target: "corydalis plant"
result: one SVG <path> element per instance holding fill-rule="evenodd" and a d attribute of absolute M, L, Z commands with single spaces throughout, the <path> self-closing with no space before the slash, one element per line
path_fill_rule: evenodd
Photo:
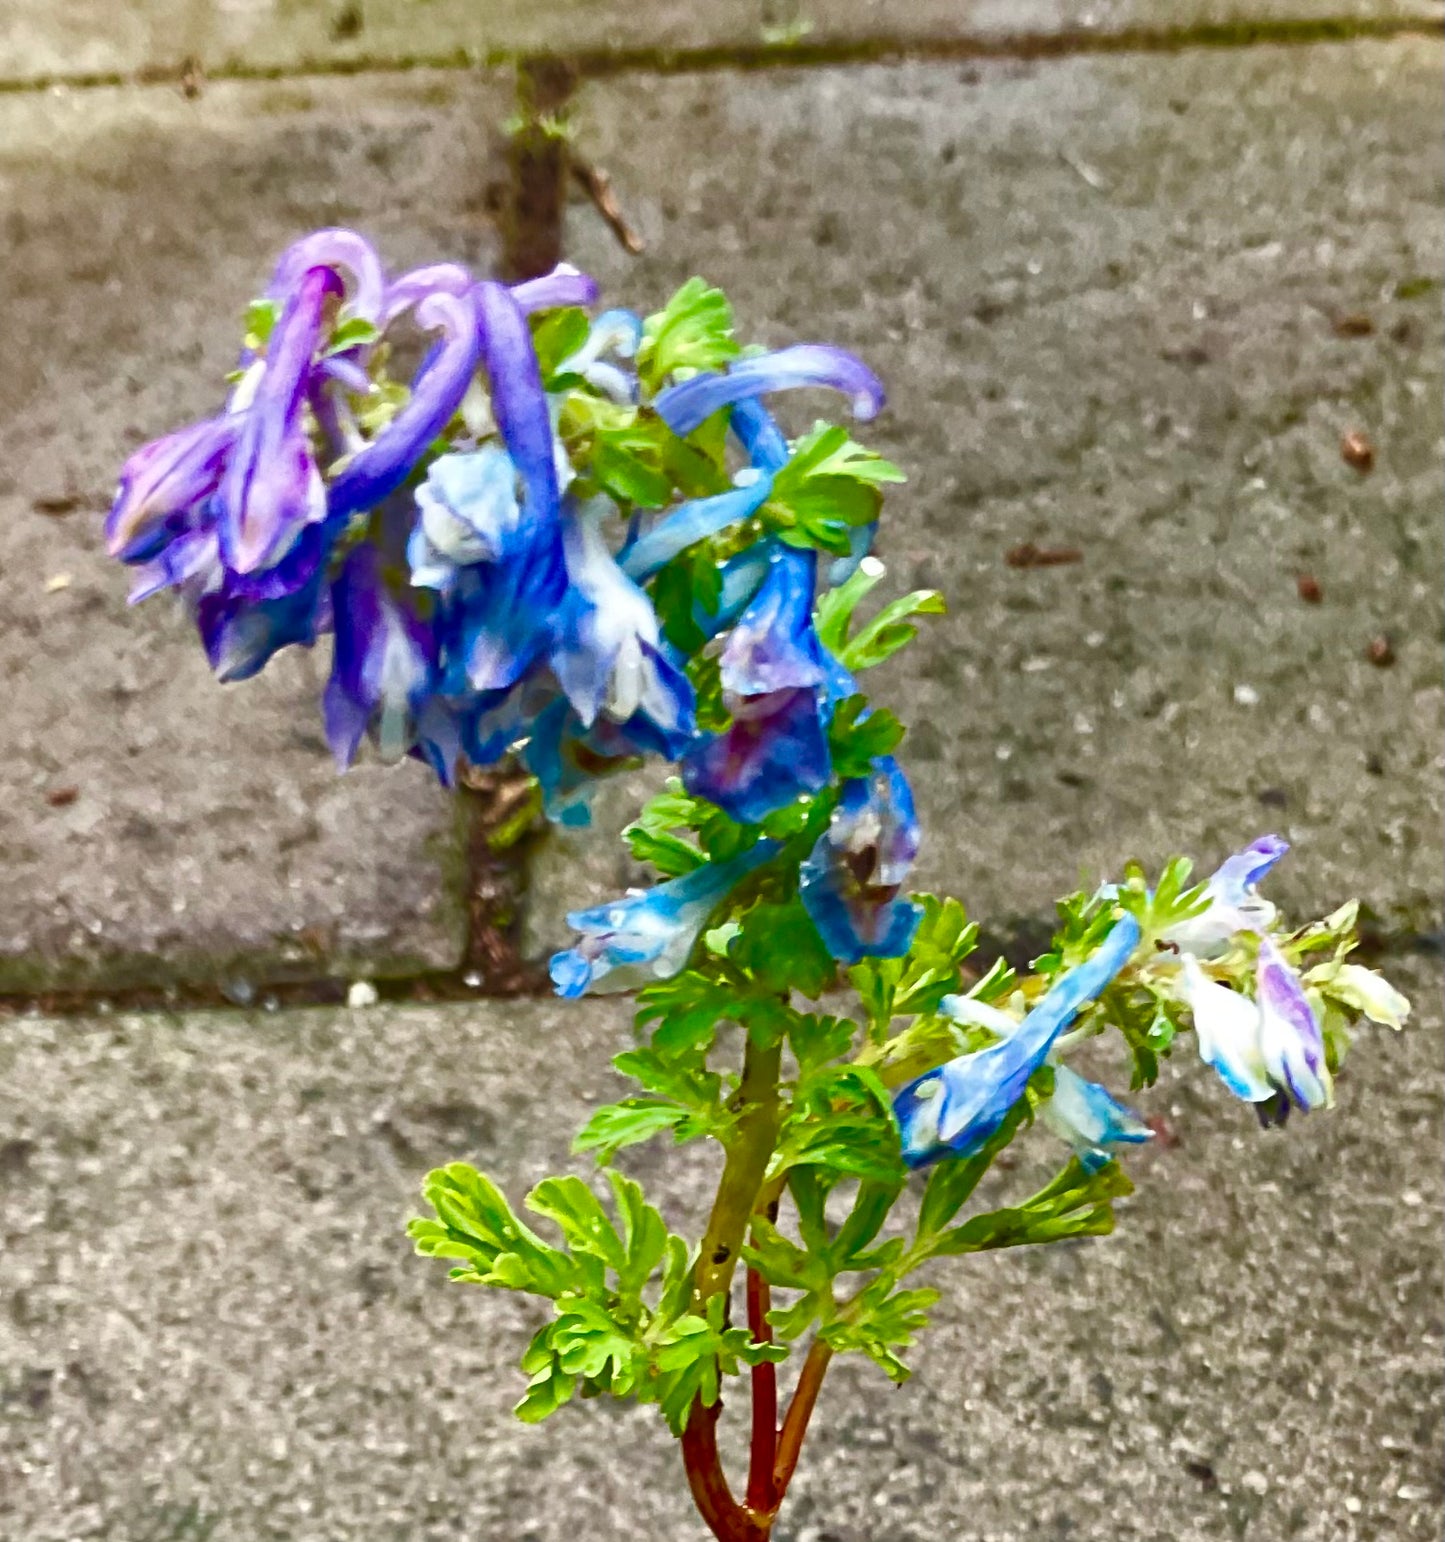
<path fill-rule="evenodd" d="M 906 892 L 920 837 L 894 715 L 870 705 L 856 678 L 907 644 L 940 597 L 915 592 L 868 612 L 884 568 L 868 554 L 893 466 L 828 423 L 788 441 L 762 399 L 798 385 L 836 388 L 865 420 L 883 404 L 879 382 L 850 354 L 808 345 L 768 353 L 739 346 L 726 298 L 694 278 L 656 315 L 589 314 L 595 286 L 571 269 L 507 289 L 447 263 L 392 277 L 359 235 L 324 230 L 291 248 L 251 313 L 230 396 L 221 412 L 141 450 L 126 464 L 107 532 L 112 551 L 141 570 L 136 595 L 179 590 L 221 679 L 245 679 L 282 647 L 334 638 L 323 721 L 343 767 L 369 738 L 384 758 L 421 757 L 449 784 L 462 766 L 516 756 L 532 771 L 549 816 L 577 823 L 598 778 L 655 754 L 679 772 L 626 832 L 633 856 L 658 872 L 654 887 L 569 916 L 578 941 L 551 961 L 559 994 L 637 989 L 636 1039 L 613 1062 L 635 1090 L 592 1113 L 573 1145 L 600 1163 L 607 1197 L 577 1175 L 547 1177 L 524 1200 L 549 1233 L 528 1226 L 494 1182 L 463 1163 L 430 1174 L 424 1192 L 433 1214 L 411 1224 L 418 1252 L 455 1260 L 454 1279 L 540 1296 L 553 1310 L 523 1355 L 522 1419 L 540 1421 L 580 1394 L 653 1402 L 679 1441 L 697 1509 L 724 1542 L 764 1542 L 772 1530 L 832 1357 L 861 1352 L 897 1382 L 936 1297 L 934 1259 L 1107 1233 L 1129 1185 L 1115 1153 L 1152 1133 L 1140 1116 L 1068 1063 L 1087 1040 L 1121 1044 L 1139 1090 L 1191 1030 L 1203 1058 L 1267 1125 L 1334 1102 L 1334 1076 L 1359 1018 L 1401 1027 L 1409 1006 L 1380 976 L 1351 962 L 1355 907 L 1292 930 L 1258 890 L 1285 843 L 1264 836 L 1195 886 L 1185 859 L 1064 900 L 1054 946 L 1025 973 L 968 968 L 978 932 L 957 901 Z M 721 1155 L 717 1192 L 700 1238 L 677 1235 L 614 1158 L 653 1139 L 710 1143 Z M 1068 1153 L 1052 1182 L 1000 1209 L 979 1204 L 980 1184 L 1006 1148 L 1038 1125 Z M 726 1385 L 746 1384 L 752 1432 L 745 1486 L 736 1494 L 723 1473 L 716 1434 Z M 396 377 L 394 346 L 408 326 L 431 340 L 410 378 Z M 785 1403 L 778 1367 L 799 1360 Z"/>

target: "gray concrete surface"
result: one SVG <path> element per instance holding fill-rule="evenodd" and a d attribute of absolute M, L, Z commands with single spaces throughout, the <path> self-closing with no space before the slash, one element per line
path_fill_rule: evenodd
<path fill-rule="evenodd" d="M 317 968 L 318 958 L 387 971 L 456 962 L 461 949 L 451 805 L 418 764 L 335 776 L 322 738 L 318 705 L 328 657 L 291 650 L 256 680 L 222 690 L 212 682 L 190 625 L 167 597 L 127 609 L 128 575 L 104 556 L 100 524 L 120 463 L 144 440 L 215 409 L 235 352 L 238 319 L 286 242 L 321 221 L 360 222 L 398 265 L 446 252 L 486 264 L 492 237 L 485 210 L 492 127 L 507 112 L 508 94 L 481 79 L 420 75 L 366 82 L 213 87 L 196 103 L 159 89 L 0 100 L 0 290 L 5 294 L 7 354 L 0 405 L 8 436 L 0 483 L 0 662 L 6 749 L 0 781 L 0 990 L 73 982 Z"/>
<path fill-rule="evenodd" d="M 1063 30 L 1108 34 L 1131 28 L 1166 28 L 1303 19 L 1439 19 L 1432 0 L 911 0 L 907 6 L 888 6 L 881 0 L 715 0 L 707 5 L 655 0 L 642 7 L 613 0 L 486 0 L 181 0 L 133 0 L 122 6 L 99 0 L 9 0 L 0 23 L 0 81 L 175 68 L 189 58 L 210 69 L 291 67 L 304 60 L 324 66 L 362 59 L 404 59 L 463 51 L 475 56 L 532 49 L 668 48 L 739 45 L 803 38 L 810 42 L 877 36 L 918 39 L 1047 34 Z"/>
<path fill-rule="evenodd" d="M 859 350 L 890 387 L 890 409 L 864 433 L 913 478 L 889 499 L 882 546 L 896 592 L 923 584 L 945 591 L 953 611 L 872 681 L 915 730 L 904 746 L 925 827 L 921 882 L 961 895 L 988 924 L 1047 914 L 1051 898 L 1074 883 L 1182 849 L 1209 863 L 1266 829 L 1296 843 L 1272 891 L 1306 913 L 1359 893 L 1392 928 L 1439 927 L 1441 827 L 1441 47 L 1409 42 L 969 67 L 922 66 L 803 72 L 589 85 L 578 102 L 579 150 L 607 168 L 649 251 L 627 259 L 587 205 L 574 205 L 567 235 L 573 257 L 603 277 L 612 300 L 646 306 L 694 271 L 729 290 L 748 338 L 839 342 Z M 1004 556 L 1023 542 L 1080 549 L 1078 565 L 1019 571 Z M 1376 469 L 1364 477 L 1342 461 L 1340 435 L 1357 428 L 1376 444 Z M 617 856 L 604 841 L 587 860 L 596 892 L 616 881 Z M 1372 666 L 1366 649 L 1378 634 L 1392 638 L 1394 665 Z M 1304 604 L 1295 585 L 1303 572 L 1318 579 L 1323 603 Z M 789 403 L 795 427 L 838 402 Z M 1369 336 L 1339 336 L 1336 322 L 1363 315 Z"/>
<path fill-rule="evenodd" d="M 444 1266 L 412 1258 L 401 1230 L 427 1166 L 463 1155 L 491 1170 L 514 1196 L 556 1162 L 588 1103 L 609 1090 L 608 1059 L 628 1033 L 625 1005 L 538 1003 L 465 1008 L 10 1023 L 0 1041 L 0 1534 L 9 1542 L 410 1542 L 467 1537 L 552 1542 L 575 1536 L 701 1542 L 665 1432 L 651 1413 L 590 1404 L 533 1431 L 513 1422 L 514 1363 L 538 1319 L 529 1303 L 448 1283 Z M 1172 1069 L 1144 1106 L 1170 1118 L 1180 1143 L 1130 1162 L 1139 1189 L 1111 1239 L 975 1260 L 938 1277 L 946 1293 L 910 1384 L 894 1392 L 871 1366 L 841 1364 L 827 1386 L 778 1542 L 1220 1542 L 1380 1542 L 1439 1536 L 1441 1356 L 1439 979 L 1418 963 L 1393 972 L 1418 998 L 1421 1021 L 1404 1036 L 1367 1033 L 1341 1084 L 1339 1109 L 1266 1135 L 1197 1063 Z M 632 1156 L 674 1227 L 697 1226 L 713 1167 L 701 1151 L 674 1161 L 647 1147 Z M 1020 1169 L 993 1182 L 997 1199 L 1024 1192 L 1056 1151 L 1040 1128 Z"/>

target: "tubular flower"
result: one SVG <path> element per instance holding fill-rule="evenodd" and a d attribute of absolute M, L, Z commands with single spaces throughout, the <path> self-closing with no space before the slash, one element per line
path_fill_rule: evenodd
<path fill-rule="evenodd" d="M 718 410 L 777 391 L 806 387 L 828 387 L 849 395 L 854 416 L 865 422 L 875 416 L 886 400 L 880 381 L 859 359 L 844 350 L 820 345 L 799 345 L 737 361 L 724 373 L 702 373 L 660 392 L 653 405 L 675 434 L 688 435 Z"/>
<path fill-rule="evenodd" d="M 1137 922 L 1127 914 L 1118 920 L 1099 947 L 1087 960 L 1065 973 L 1023 1019 L 1015 1033 L 997 1044 L 951 1061 L 901 1087 L 894 1096 L 894 1109 L 900 1128 L 904 1162 L 917 1168 L 949 1154 L 967 1157 L 996 1132 L 1061 1033 L 1085 1006 L 1105 989 L 1131 957 L 1142 936 Z"/>
<path fill-rule="evenodd" d="M 128 562 L 141 562 L 158 555 L 170 542 L 185 533 L 203 517 L 203 506 L 218 488 L 239 431 L 239 419 L 223 417 L 194 424 L 145 445 L 126 461 L 104 531 L 110 554 Z"/>
<path fill-rule="evenodd" d="M 1195 958 L 1185 957 L 1181 992 L 1192 1013 L 1201 1058 L 1215 1069 L 1230 1091 L 1243 1100 L 1263 1106 L 1262 1118 L 1283 1117 L 1291 1101 L 1302 1110 L 1333 1106 L 1333 1089 L 1321 1029 L 1298 976 L 1269 938 L 1260 939 L 1253 1000 L 1208 977 Z"/>
<path fill-rule="evenodd" d="M 1040 1116 L 1053 1132 L 1068 1144 L 1086 1171 L 1094 1171 L 1112 1159 L 1112 1148 L 1120 1145 L 1144 1143 L 1154 1134 L 1134 1111 L 1118 1101 L 1101 1085 L 1087 1080 L 1068 1067 L 1060 1065 L 1054 1068 L 1054 1092 L 1040 1109 Z"/>
<path fill-rule="evenodd" d="M 1276 835 L 1262 836 L 1241 851 L 1227 858 L 1207 881 L 1205 892 L 1206 907 L 1201 913 L 1177 924 L 1163 934 L 1163 940 L 1199 957 L 1210 957 L 1223 949 L 1237 932 L 1263 933 L 1274 920 L 1276 908 L 1257 894 L 1257 885 L 1288 851 L 1288 843 Z"/>
<path fill-rule="evenodd" d="M 382 761 L 396 761 L 416 743 L 417 727 L 434 683 L 437 646 L 432 632 L 385 579 L 379 552 L 366 543 L 352 549 L 332 587 L 335 643 L 332 672 L 322 700 L 326 735 L 341 770 L 349 767 L 366 732 L 372 729 Z"/>
<path fill-rule="evenodd" d="M 898 896 L 919 850 L 920 836 L 910 786 L 893 757 L 877 759 L 870 776 L 844 782 L 827 831 L 819 839 L 800 871 L 799 894 L 804 906 L 834 958 L 852 965 L 867 957 L 899 957 L 908 951 L 922 913 L 916 904 Z"/>
<path fill-rule="evenodd" d="M 253 398 L 246 410 L 218 492 L 220 551 L 228 570 L 245 575 L 272 566 L 289 550 L 304 527 L 324 520 L 327 510 L 326 490 L 312 452 L 305 416 L 312 361 L 323 331 L 323 305 L 340 287 L 331 269 L 309 268 L 286 300 L 272 332 Z"/>
<path fill-rule="evenodd" d="M 601 521 L 613 508 L 607 499 L 596 499 L 580 507 L 569 507 L 563 521 L 563 549 L 569 584 L 557 622 L 558 639 L 550 657 L 554 673 L 585 727 L 591 727 L 601 713 L 622 724 L 640 714 L 654 727 L 671 759 L 683 749 L 694 733 L 694 698 L 690 682 L 672 658 L 650 600 L 615 561 L 601 531 Z"/>
<path fill-rule="evenodd" d="M 812 554 L 784 547 L 773 554 L 767 578 L 729 636 L 719 661 L 723 699 L 733 721 L 723 732 L 701 739 L 683 760 L 683 780 L 689 792 L 709 799 L 741 822 L 754 823 L 802 795 L 818 793 L 832 775 L 821 690 L 828 677 L 822 649 L 813 628 L 814 559 Z"/>
<path fill-rule="evenodd" d="M 335 518 L 373 507 L 403 484 L 417 462 L 455 414 L 476 371 L 480 351 L 476 308 L 470 294 L 458 296 L 439 291 L 426 295 L 414 308 L 419 325 L 440 332 L 440 340 L 425 356 L 412 381 L 409 399 L 387 426 L 345 462 L 329 488 L 328 507 Z"/>
<path fill-rule="evenodd" d="M 729 862 L 707 864 L 683 876 L 593 908 L 568 914 L 568 925 L 584 935 L 572 949 L 553 955 L 549 969 L 558 995 L 575 998 L 592 989 L 623 990 L 671 976 L 683 968 L 697 940 L 722 901 L 746 874 L 770 859 L 779 850 L 774 842 L 763 841 Z"/>

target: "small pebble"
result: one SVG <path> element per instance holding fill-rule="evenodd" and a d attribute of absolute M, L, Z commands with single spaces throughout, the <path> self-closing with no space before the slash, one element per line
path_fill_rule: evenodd
<path fill-rule="evenodd" d="M 60 808 L 68 806 L 76 802 L 80 795 L 79 787 L 69 786 L 64 786 L 53 789 L 45 794 L 45 800 L 48 805 L 55 808 Z"/>
<path fill-rule="evenodd" d="M 1347 1513 L 1354 1515 L 1359 1514 L 1363 1507 L 1361 1500 L 1354 1496 L 1347 1496 L 1344 1501 L 1344 1507 Z"/>
<path fill-rule="evenodd" d="M 1269 1479 L 1264 1473 L 1257 1471 L 1250 1471 L 1243 1475 L 1240 1485 L 1251 1493 L 1262 1496 L 1267 1493 L 1269 1488 Z"/>
<path fill-rule="evenodd" d="M 1403 1484 L 1397 1491 L 1397 1498 L 1409 1502 L 1417 1502 L 1430 1498 L 1431 1491 L 1427 1486 L 1416 1484 Z"/>
<path fill-rule="evenodd" d="M 1343 435 L 1341 441 L 1341 454 L 1346 463 L 1362 475 L 1372 471 L 1374 464 L 1374 448 L 1368 437 L 1360 430 L 1350 430 Z"/>
<path fill-rule="evenodd" d="M 1394 663 L 1396 656 L 1389 636 L 1382 634 L 1371 640 L 1367 652 L 1368 661 L 1377 667 L 1388 667 Z"/>
<path fill-rule="evenodd" d="M 360 980 L 352 983 L 347 992 L 347 1007 L 354 1009 L 363 1009 L 376 1005 L 379 999 L 379 994 L 375 986 L 370 981 Z"/>
<path fill-rule="evenodd" d="M 73 581 L 71 574 L 62 572 L 53 575 L 46 580 L 44 587 L 45 593 L 55 593 L 67 589 Z"/>
<path fill-rule="evenodd" d="M 1323 597 L 1322 589 L 1318 581 L 1311 574 L 1300 574 L 1297 579 L 1297 591 L 1300 599 L 1306 603 L 1317 604 L 1321 602 Z"/>
<path fill-rule="evenodd" d="M 1248 684 L 1241 683 L 1236 685 L 1233 690 L 1233 698 L 1236 704 L 1243 706 L 1253 706 L 1259 703 L 1260 698 L 1256 689 Z"/>
<path fill-rule="evenodd" d="M 1352 313 L 1340 316 L 1335 320 L 1333 329 L 1337 336 L 1348 338 L 1357 338 L 1371 335 L 1375 329 L 1372 319 L 1364 313 Z"/>

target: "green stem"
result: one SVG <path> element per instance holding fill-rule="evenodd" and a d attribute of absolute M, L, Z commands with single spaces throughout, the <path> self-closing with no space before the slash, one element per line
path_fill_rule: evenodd
<path fill-rule="evenodd" d="M 746 1047 L 742 1077 L 735 1099 L 740 1114 L 729 1141 L 722 1176 L 701 1246 L 693 1290 L 693 1311 L 704 1316 L 708 1300 L 729 1290 L 744 1237 L 757 1204 L 777 1138 L 782 1115 L 778 1086 L 781 1066 L 782 1044 L 759 1049 L 750 1038 Z"/>

